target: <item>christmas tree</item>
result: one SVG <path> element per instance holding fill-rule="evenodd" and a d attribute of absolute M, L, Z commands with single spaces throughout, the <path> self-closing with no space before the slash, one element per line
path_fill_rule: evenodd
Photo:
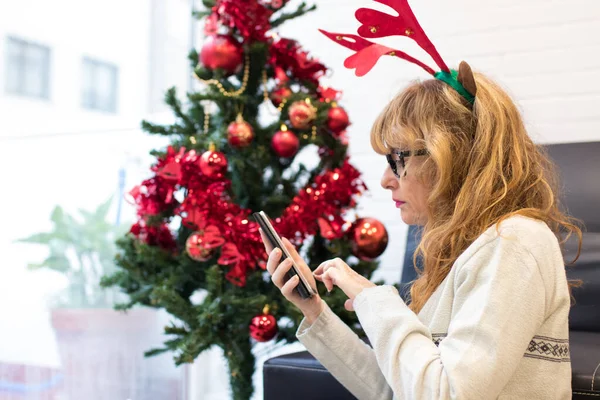
<path fill-rule="evenodd" d="M 356 206 L 356 198 L 367 189 L 360 179 L 360 172 L 350 164 L 345 130 L 349 124 L 348 115 L 338 104 L 340 92 L 319 85 L 327 67 L 302 49 L 297 41 L 280 37 L 274 31 L 280 24 L 316 9 L 305 4 L 288 11 L 285 0 L 205 0 L 206 11 L 197 13 L 198 18 L 205 18 L 205 37 L 199 54 L 195 49 L 190 54 L 195 76 L 202 84 L 203 90 L 188 94 L 185 103 L 180 102 L 174 88 L 167 91 L 166 100 L 176 116 L 175 124 L 164 126 L 144 121 L 141 127 L 150 134 L 167 136 L 171 140 L 168 148 L 152 153 L 157 159 L 151 170 L 151 177 L 132 189 L 129 195 L 137 210 L 138 219 L 127 235 L 119 240 L 118 272 L 103 279 L 102 286 L 120 286 L 130 300 L 117 308 L 126 309 L 139 305 L 164 309 L 173 316 L 173 323 L 165 328 L 164 347 L 147 351 L 147 356 L 171 351 L 177 364 L 192 362 L 200 353 L 212 346 L 221 347 L 228 362 L 233 399 L 249 399 L 252 393 L 252 377 L 255 361 L 251 350 L 256 341 L 293 342 L 302 315 L 273 285 L 265 268 L 267 255 L 251 213 L 263 210 L 272 218 L 275 229 L 295 245 L 313 269 L 327 259 L 339 257 L 368 279 L 377 266 L 376 258 L 387 246 L 387 232 L 380 222 L 371 218 L 350 218 L 350 213 Z M 335 290 L 325 298 L 331 308 L 358 333 L 362 333 L 355 314 L 344 309 L 345 294 Z M 293 160 L 304 147 L 318 153 L 319 163 L 312 169 Z"/>

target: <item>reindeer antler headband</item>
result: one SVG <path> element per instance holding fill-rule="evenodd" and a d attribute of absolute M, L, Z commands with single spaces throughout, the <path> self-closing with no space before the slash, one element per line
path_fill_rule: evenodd
<path fill-rule="evenodd" d="M 409 5 L 407 0 L 374 0 L 396 10 L 399 15 L 395 16 L 371 9 L 365 8 L 358 9 L 355 14 L 357 20 L 362 23 L 357 32 L 360 36 L 348 34 L 332 33 L 320 30 L 325 35 L 334 41 L 356 52 L 345 60 L 344 67 L 351 69 L 356 68 L 355 75 L 364 76 L 373 68 L 381 56 L 386 55 L 395 56 L 415 64 L 419 66 L 434 77 L 448 84 L 453 88 L 470 103 L 474 102 L 477 89 L 471 68 L 464 60 L 459 67 L 459 71 L 450 70 L 439 54 L 436 49 L 423 30 Z M 431 56 L 440 69 L 438 72 L 422 62 L 399 50 L 371 42 L 365 38 L 378 38 L 397 35 L 411 38 L 424 50 Z"/>

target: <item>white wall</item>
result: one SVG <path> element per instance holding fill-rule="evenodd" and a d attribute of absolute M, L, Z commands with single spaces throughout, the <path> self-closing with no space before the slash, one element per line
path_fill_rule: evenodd
<path fill-rule="evenodd" d="M 410 4 L 421 24 L 448 64 L 455 67 L 464 59 L 475 69 L 488 74 L 505 86 L 521 106 L 531 134 L 537 142 L 544 143 L 600 140 L 600 3 L 596 0 L 411 0 Z M 341 103 L 348 111 L 353 124 L 349 129 L 351 140 L 350 150 L 354 163 L 363 173 L 371 192 L 360 203 L 360 215 L 377 217 L 385 223 L 391 238 L 389 246 L 381 259 L 382 267 L 377 276 L 392 282 L 398 282 L 407 226 L 402 223 L 389 195 L 379 185 L 379 178 L 385 167 L 384 158 L 375 154 L 369 144 L 370 125 L 386 103 L 411 80 L 429 78 L 419 67 L 396 59 L 383 59 L 366 77 L 356 78 L 353 71 L 343 68 L 343 62 L 352 52 L 322 36 L 316 28 L 322 28 L 332 32 L 355 33 L 359 25 L 354 18 L 354 11 L 361 6 L 385 10 L 384 6 L 368 0 L 316 1 L 319 9 L 311 15 L 288 23 L 281 30 L 282 36 L 298 38 L 305 47 L 334 71 L 328 84 L 345 92 Z M 417 45 L 408 38 L 395 38 L 382 41 L 390 46 L 403 49 L 433 66 L 435 65 Z"/>

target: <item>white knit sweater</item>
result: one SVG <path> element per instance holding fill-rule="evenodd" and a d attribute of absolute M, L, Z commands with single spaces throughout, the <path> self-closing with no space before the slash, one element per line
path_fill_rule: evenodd
<path fill-rule="evenodd" d="M 557 239 L 545 223 L 518 216 L 503 221 L 498 235 L 495 226 L 488 229 L 458 258 L 448 275 L 417 315 L 410 311 L 393 286 L 379 286 L 365 289 L 354 299 L 354 307 L 361 324 L 372 345 L 368 346 L 341 321 L 326 304 L 324 310 L 311 326 L 303 319 L 297 333 L 298 340 L 358 399 L 527 399 L 571 399 L 571 372 L 568 342 L 568 319 L 570 300 L 563 260 Z"/>

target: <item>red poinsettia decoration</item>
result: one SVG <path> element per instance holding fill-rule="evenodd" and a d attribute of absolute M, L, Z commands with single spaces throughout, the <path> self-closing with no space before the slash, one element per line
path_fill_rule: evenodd
<path fill-rule="evenodd" d="M 211 26 L 210 30 L 215 28 L 219 23 L 224 26 L 237 29 L 246 42 L 259 41 L 266 41 L 266 33 L 271 27 L 270 20 L 273 10 L 258 2 L 242 0 L 218 0 L 216 4 L 213 8 L 213 14 L 207 18 Z"/>
<path fill-rule="evenodd" d="M 166 250 L 171 251 L 175 250 L 177 246 L 172 233 L 166 224 L 162 223 L 158 225 L 148 225 L 144 219 L 141 219 L 131 226 L 130 233 L 132 234 L 142 242 L 151 246 L 157 246 Z"/>
<path fill-rule="evenodd" d="M 298 79 L 307 81 L 317 86 L 319 78 L 325 74 L 327 69 L 323 64 L 309 56 L 308 52 L 303 50 L 298 42 L 292 39 L 280 38 L 273 43 L 270 48 L 271 54 L 270 62 L 274 67 L 278 66 L 289 72 L 292 76 Z"/>

